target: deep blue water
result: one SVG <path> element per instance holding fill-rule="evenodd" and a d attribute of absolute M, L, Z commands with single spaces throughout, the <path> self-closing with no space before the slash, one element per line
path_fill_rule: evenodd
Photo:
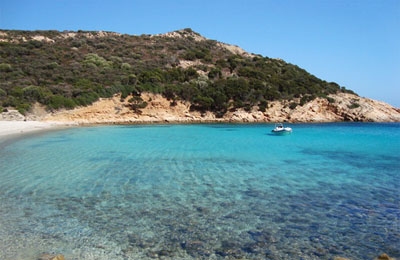
<path fill-rule="evenodd" d="M 393 257 L 400 257 L 400 124 L 354 123 L 334 124 L 294 124 L 292 135 L 276 136 L 269 134 L 274 125 L 264 124 L 253 125 L 239 124 L 107 126 L 72 128 L 0 143 L 0 259 L 33 259 L 44 252 L 62 253 L 68 259 L 221 259 L 332 259 L 338 256 L 354 259 L 372 259 L 384 252 Z"/>

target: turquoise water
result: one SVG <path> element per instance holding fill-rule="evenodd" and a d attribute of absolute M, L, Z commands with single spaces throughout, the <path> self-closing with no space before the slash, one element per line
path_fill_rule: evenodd
<path fill-rule="evenodd" d="M 0 259 L 34 259 L 43 252 L 63 254 L 68 259 L 332 259 L 337 256 L 359 259 L 372 259 L 384 252 L 393 257 L 400 257 L 400 124 L 294 124 L 292 135 L 276 136 L 269 134 L 274 125 L 240 125 L 230 124 L 119 126 L 85 127 L 62 130 L 0 143 Z"/>

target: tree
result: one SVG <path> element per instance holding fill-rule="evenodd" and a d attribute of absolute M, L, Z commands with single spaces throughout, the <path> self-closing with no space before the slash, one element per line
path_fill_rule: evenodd
<path fill-rule="evenodd" d="M 139 96 L 135 96 L 128 100 L 130 108 L 136 112 L 134 113 L 141 113 L 141 109 L 145 108 L 147 106 L 147 102 L 146 102 Z"/>

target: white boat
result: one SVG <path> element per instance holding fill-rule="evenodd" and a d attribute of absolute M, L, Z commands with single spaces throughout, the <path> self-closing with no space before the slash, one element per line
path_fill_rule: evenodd
<path fill-rule="evenodd" d="M 281 123 L 277 123 L 276 125 L 275 123 L 275 128 L 271 131 L 275 134 L 290 134 L 292 132 L 292 128 L 288 127 L 283 127 L 285 126 Z"/>

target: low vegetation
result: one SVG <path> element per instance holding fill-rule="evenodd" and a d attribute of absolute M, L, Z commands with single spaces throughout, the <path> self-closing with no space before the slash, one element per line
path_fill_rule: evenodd
<path fill-rule="evenodd" d="M 210 111 L 222 116 L 226 111 L 241 108 L 249 110 L 256 106 L 263 112 L 268 108 L 268 102 L 274 100 L 291 100 L 290 107 L 300 106 L 317 97 L 328 98 L 327 95 L 341 91 L 350 92 L 337 84 L 321 80 L 295 65 L 276 59 L 254 55 L 242 55 L 233 53 L 217 41 L 205 39 L 189 28 L 175 32 L 175 36 L 161 35 L 146 35 L 136 36 L 102 32 L 14 31 L 0 30 L 0 108 L 14 107 L 24 114 L 37 101 L 51 110 L 63 108 L 71 109 L 77 106 L 87 106 L 102 97 L 110 97 L 119 92 L 124 99 L 131 95 L 135 97 L 129 99 L 132 109 L 136 111 L 147 104 L 135 96 L 144 91 L 162 94 L 171 101 L 171 106 L 178 100 L 190 101 L 192 105 L 191 109 L 201 111 Z"/>

